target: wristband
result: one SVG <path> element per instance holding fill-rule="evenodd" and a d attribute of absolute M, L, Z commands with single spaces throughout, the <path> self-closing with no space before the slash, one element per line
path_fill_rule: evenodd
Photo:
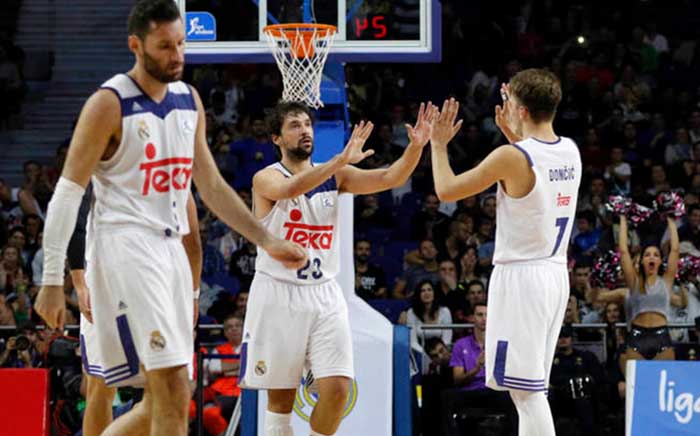
<path fill-rule="evenodd" d="M 196 301 L 199 297 L 200 295 L 200 290 L 199 288 L 194 291 L 194 298 Z"/>

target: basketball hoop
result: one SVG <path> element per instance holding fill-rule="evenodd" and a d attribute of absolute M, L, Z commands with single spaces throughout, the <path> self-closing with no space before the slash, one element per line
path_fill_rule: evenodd
<path fill-rule="evenodd" d="M 320 96 L 320 89 L 322 72 L 337 31 L 336 27 L 331 25 L 307 23 L 292 23 L 266 26 L 263 31 L 282 75 L 284 89 L 282 99 L 284 101 L 301 101 L 316 109 L 323 106 Z"/>

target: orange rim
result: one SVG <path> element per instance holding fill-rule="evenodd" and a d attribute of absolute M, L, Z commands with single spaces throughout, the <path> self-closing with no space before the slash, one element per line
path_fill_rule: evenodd
<path fill-rule="evenodd" d="M 283 38 L 291 42 L 290 48 L 295 57 L 300 58 L 311 58 L 314 54 L 314 40 L 317 38 L 324 38 L 337 32 L 336 26 L 324 24 L 306 23 L 287 23 L 285 24 L 277 24 L 265 26 L 263 32 L 275 38 Z"/>

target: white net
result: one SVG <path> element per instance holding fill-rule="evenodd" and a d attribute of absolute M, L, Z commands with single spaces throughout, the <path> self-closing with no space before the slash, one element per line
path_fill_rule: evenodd
<path fill-rule="evenodd" d="M 316 109 L 323 106 L 320 96 L 320 89 L 323 69 L 336 34 L 336 29 L 332 26 L 321 26 L 300 24 L 293 28 L 278 28 L 274 26 L 266 28 L 264 32 L 279 69 L 282 75 L 284 89 L 282 97 L 282 101 L 300 101 Z"/>

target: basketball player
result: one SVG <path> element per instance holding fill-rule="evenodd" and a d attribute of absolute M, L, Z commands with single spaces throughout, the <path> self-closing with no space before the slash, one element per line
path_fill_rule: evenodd
<path fill-rule="evenodd" d="M 543 70 L 529 69 L 516 74 L 509 83 L 501 88 L 505 106 L 496 108 L 496 122 L 511 143 L 495 149 L 475 168 L 455 176 L 448 162 L 447 145 L 461 127 L 462 121 L 455 123 L 459 104 L 453 99 L 445 102 L 439 116 L 433 126 L 431 139 L 433 174 L 437 194 L 442 201 L 453 201 L 478 194 L 497 184 L 497 219 L 494 261 L 495 266 L 489 283 L 488 310 L 485 347 L 487 386 L 497 390 L 508 390 L 519 413 L 519 435 L 536 436 L 554 436 L 554 424 L 545 393 L 560 329 L 564 316 L 569 293 L 566 251 L 573 223 L 581 174 L 581 160 L 577 146 L 571 139 L 556 136 L 552 122 L 562 94 L 559 81 L 553 74 Z"/>
<path fill-rule="evenodd" d="M 128 73 L 114 76 L 88 99 L 78 120 L 61 177 L 49 206 L 44 235 L 44 269 L 42 287 L 36 301 L 36 310 L 51 328 L 62 327 L 65 310 L 65 297 L 62 288 L 66 246 L 74 228 L 84 188 L 92 176 L 95 200 L 91 213 L 92 218 L 87 280 L 100 349 L 111 351 L 103 354 L 108 385 L 127 381 L 143 371 L 147 388 L 141 409 L 150 422 L 150 435 L 182 436 L 187 433 L 187 416 L 190 393 L 187 369 L 191 367 L 193 344 L 193 308 L 192 275 L 180 237 L 190 232 L 185 207 L 193 177 L 204 203 L 225 222 L 289 267 L 299 268 L 307 261 L 303 247 L 271 235 L 255 218 L 221 176 L 208 149 L 205 130 L 205 116 L 200 97 L 194 89 L 180 81 L 184 60 L 184 24 L 173 0 L 139 0 L 132 9 L 128 23 L 128 44 L 137 61 Z M 129 435 L 142 419 L 136 410 L 111 423 L 103 435 Z M 118 335 L 114 336 L 103 323 L 116 324 Z"/>
<path fill-rule="evenodd" d="M 418 163 L 423 149 L 429 138 L 432 118 L 438 109 L 429 103 L 421 105 L 416 125 L 407 127 L 410 142 L 401 158 L 385 169 L 362 170 L 352 166 L 374 153 L 362 149 L 373 128 L 372 122 L 356 125 L 344 150 L 324 164 L 315 165 L 310 161 L 315 142 L 310 110 L 300 102 L 279 103 L 270 115 L 269 124 L 273 143 L 281 150 L 281 160 L 256 173 L 253 179 L 254 214 L 270 232 L 301 244 L 309 250 L 309 260 L 302 268 L 295 271 L 283 269 L 274 263 L 265 249 L 259 251 L 247 309 L 242 350 L 241 384 L 244 388 L 268 390 L 268 408 L 265 419 L 265 436 L 292 436 L 290 421 L 296 393 L 305 366 L 313 372 L 319 391 L 319 399 L 310 418 L 311 435 L 322 436 L 335 434 L 340 422 L 353 376 L 352 342 L 346 303 L 342 292 L 335 278 L 339 270 L 338 197 L 341 192 L 368 194 L 403 185 Z"/>
<path fill-rule="evenodd" d="M 76 226 L 67 249 L 67 254 L 71 277 L 78 296 L 80 312 L 80 337 L 81 353 L 86 384 L 86 407 L 83 415 L 82 432 L 83 436 L 99 436 L 112 421 L 112 406 L 116 393 L 117 387 L 107 385 L 103 371 L 104 365 L 93 321 L 90 299 L 90 292 L 87 286 L 85 276 L 85 260 L 88 216 L 92 199 L 92 185 L 89 183 L 81 204 Z M 199 307 L 197 298 L 199 294 L 199 285 L 201 273 L 202 255 L 197 212 L 193 196 L 190 193 L 187 205 L 187 213 L 190 233 L 182 238 L 183 245 L 187 254 L 193 278 L 194 300 L 194 325 L 196 326 Z M 148 435 L 149 423 L 146 419 L 137 429 L 144 435 Z M 139 403 L 135 407 L 141 408 L 143 403 Z M 141 410 L 139 416 L 145 417 Z M 116 324 L 111 327 L 116 329 Z"/>

